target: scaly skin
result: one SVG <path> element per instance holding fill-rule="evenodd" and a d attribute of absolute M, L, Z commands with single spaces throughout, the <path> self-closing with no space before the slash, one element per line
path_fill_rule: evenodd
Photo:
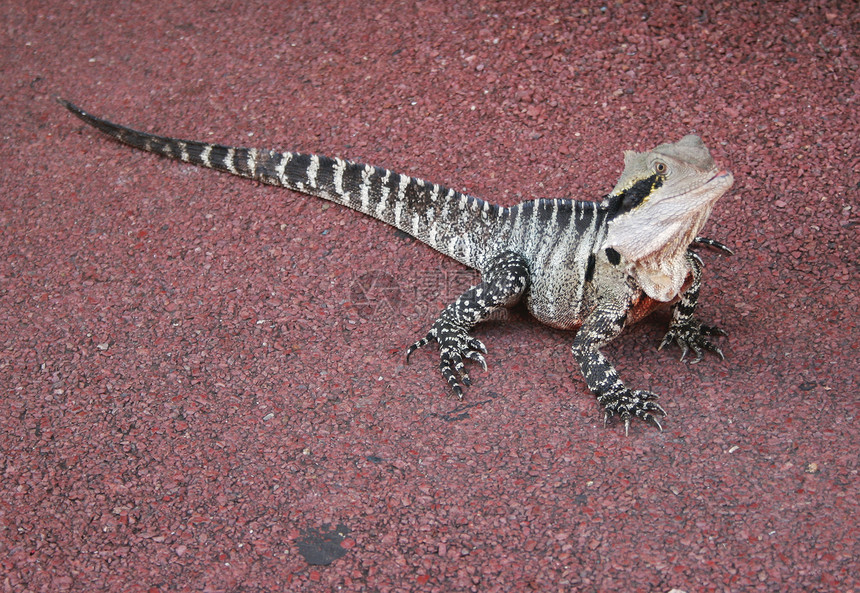
<path fill-rule="evenodd" d="M 511 207 L 500 207 L 456 191 L 377 167 L 317 155 L 215 145 L 140 132 L 91 115 L 61 98 L 59 102 L 83 121 L 122 142 L 142 150 L 330 200 L 388 223 L 456 260 L 481 272 L 483 281 L 465 292 L 444 310 L 425 336 L 407 349 L 407 360 L 415 351 L 433 341 L 440 345 L 440 370 L 450 389 L 459 397 L 471 382 L 465 362 L 475 361 L 486 369 L 484 344 L 470 334 L 474 327 L 501 307 L 510 307 L 522 301 L 537 320 L 554 327 L 577 331 L 571 349 L 588 386 L 604 410 L 605 423 L 617 416 L 628 430 L 633 417 L 662 428 L 659 418 L 666 414 L 653 393 L 628 387 L 599 348 L 661 303 L 674 303 L 672 323 L 660 347 L 675 341 L 682 349 L 682 358 L 692 349 L 698 362 L 707 350 L 723 356 L 722 351 L 709 338 L 726 332 L 701 323 L 696 316 L 702 269 L 701 259 L 690 248 L 698 243 L 732 254 L 724 244 L 698 236 L 716 200 L 731 188 L 732 175 L 717 168 L 698 136 L 686 136 L 676 143 L 661 145 L 646 153 L 625 152 L 625 168 L 616 186 L 600 203 L 567 199 L 534 199 Z"/>

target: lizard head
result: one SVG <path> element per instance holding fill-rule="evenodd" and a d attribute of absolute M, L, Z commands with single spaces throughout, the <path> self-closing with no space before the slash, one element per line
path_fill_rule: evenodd
<path fill-rule="evenodd" d="M 604 202 L 610 211 L 607 235 L 602 247 L 615 249 L 632 265 L 634 274 L 648 295 L 659 300 L 669 300 L 678 294 L 689 271 L 684 258 L 686 250 L 704 225 L 716 200 L 729 190 L 733 182 L 732 174 L 717 167 L 700 137 L 688 134 L 676 143 L 662 144 L 646 153 L 625 152 L 625 167 L 617 184 Z"/>

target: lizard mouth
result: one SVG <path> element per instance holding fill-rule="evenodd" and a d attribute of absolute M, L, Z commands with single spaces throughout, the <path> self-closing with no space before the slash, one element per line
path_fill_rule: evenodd
<path fill-rule="evenodd" d="M 705 183 L 706 191 L 713 192 L 713 199 L 715 200 L 723 195 L 733 184 L 733 177 L 732 173 L 726 170 L 721 170 Z"/>
<path fill-rule="evenodd" d="M 673 201 L 680 199 L 683 200 L 696 200 L 702 203 L 706 203 L 715 201 L 725 193 L 730 188 L 733 183 L 733 174 L 726 170 L 720 170 L 704 182 L 696 187 L 684 189 L 665 199 Z"/>
<path fill-rule="evenodd" d="M 724 178 L 733 178 L 732 174 L 726 170 L 722 170 L 717 173 L 710 179 L 705 183 L 709 184 L 717 180 Z"/>
<path fill-rule="evenodd" d="M 689 182 L 685 187 L 677 187 L 673 193 L 645 201 L 634 211 L 625 213 L 610 222 L 604 246 L 615 248 L 631 262 L 654 256 L 670 258 L 675 256 L 673 249 L 681 245 L 685 248 L 704 224 L 714 203 L 729 190 L 733 182 L 733 175 L 725 170 L 714 170 L 709 177 L 701 176 L 698 181 Z M 672 255 L 667 252 L 667 247 L 671 247 Z"/>

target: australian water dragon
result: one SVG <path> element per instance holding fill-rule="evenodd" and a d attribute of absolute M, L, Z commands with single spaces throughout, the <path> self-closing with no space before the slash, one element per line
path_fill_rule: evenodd
<path fill-rule="evenodd" d="M 702 261 L 690 246 L 701 242 L 731 253 L 723 244 L 698 236 L 716 201 L 732 186 L 733 175 L 717 167 L 700 138 L 691 134 L 672 144 L 662 144 L 645 153 L 625 151 L 625 167 L 614 189 L 599 202 L 540 198 L 504 208 L 438 185 L 373 166 L 318 155 L 232 147 L 164 137 L 136 131 L 93 116 L 65 100 L 59 102 L 84 122 L 135 148 L 331 200 L 392 225 L 480 273 L 482 280 L 446 307 L 425 336 L 408 348 L 406 356 L 432 341 L 440 346 L 442 375 L 458 398 L 471 382 L 464 363 L 469 359 L 485 367 L 485 346 L 469 332 L 500 307 L 510 307 L 523 300 L 533 317 L 553 327 L 577 331 L 571 348 L 587 384 L 603 408 L 605 422 L 617 414 L 627 429 L 633 416 L 661 427 L 658 417 L 666 415 L 652 392 L 627 387 L 600 348 L 618 335 L 624 327 L 644 317 L 661 304 L 673 302 L 671 327 L 659 347 L 675 341 L 685 354 L 691 349 L 700 360 L 705 349 L 724 355 L 708 338 L 726 332 L 703 324 L 694 316 L 701 282 Z"/>

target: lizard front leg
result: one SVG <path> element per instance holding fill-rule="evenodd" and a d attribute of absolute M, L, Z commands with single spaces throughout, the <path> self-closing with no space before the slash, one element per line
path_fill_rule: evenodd
<path fill-rule="evenodd" d="M 634 416 L 644 421 L 650 421 L 663 431 L 657 415 L 665 416 L 666 412 L 655 401 L 659 396 L 646 390 L 635 390 L 626 386 L 608 358 L 600 351 L 601 347 L 616 337 L 623 330 L 629 305 L 627 300 L 619 298 L 604 301 L 585 318 L 574 340 L 572 351 L 582 371 L 583 376 L 588 386 L 604 409 L 604 424 L 608 423 L 611 418 L 616 415 L 624 422 L 626 435 L 628 433 L 630 421 Z"/>
<path fill-rule="evenodd" d="M 413 344 L 407 351 L 407 363 L 411 354 L 431 341 L 436 341 L 440 347 L 440 370 L 448 385 L 461 400 L 463 395 L 462 385 L 470 386 L 471 382 L 464 364 L 464 359 L 476 360 L 486 371 L 486 363 L 483 356 L 487 351 L 481 340 L 469 336 L 469 331 L 499 308 L 512 306 L 521 298 L 528 284 L 529 278 L 528 268 L 525 259 L 515 252 L 504 252 L 492 259 L 482 274 L 482 282 L 462 294 L 456 301 L 445 308 L 426 336 Z"/>
<path fill-rule="evenodd" d="M 701 282 L 703 264 L 701 258 L 694 251 L 688 251 L 686 257 L 692 271 L 693 280 L 691 285 L 681 296 L 680 300 L 672 306 L 673 318 L 669 328 L 658 349 L 661 349 L 672 341 L 676 342 L 682 349 L 681 361 L 691 349 L 696 355 L 694 363 L 699 362 L 703 357 L 705 349 L 715 352 L 721 359 L 725 358 L 721 349 L 709 340 L 708 336 L 728 335 L 725 331 L 717 327 L 704 324 L 696 318 L 694 314 L 697 307 Z"/>

